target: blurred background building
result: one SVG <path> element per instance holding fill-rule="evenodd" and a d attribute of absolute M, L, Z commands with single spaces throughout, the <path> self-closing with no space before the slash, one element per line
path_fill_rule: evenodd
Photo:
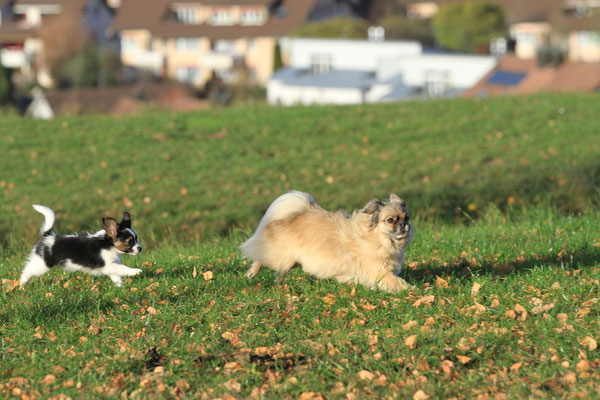
<path fill-rule="evenodd" d="M 44 88 L 36 94 L 39 104 L 49 91 L 79 90 L 80 95 L 68 98 L 90 98 L 80 93 L 97 90 L 103 97 L 128 91 L 130 97 L 151 104 L 156 96 L 142 94 L 142 86 L 176 83 L 188 88 L 178 93 L 198 100 L 199 107 L 211 102 L 222 103 L 260 101 L 284 105 L 322 103 L 340 104 L 402 100 L 420 98 L 530 93 L 539 90 L 599 91 L 600 39 L 600 0 L 451 0 L 423 1 L 401 0 L 0 0 L 0 103 L 18 103 L 24 110 L 32 98 L 31 87 Z M 91 107 L 70 107 L 83 112 Z M 105 89 L 121 86 L 120 92 Z"/>

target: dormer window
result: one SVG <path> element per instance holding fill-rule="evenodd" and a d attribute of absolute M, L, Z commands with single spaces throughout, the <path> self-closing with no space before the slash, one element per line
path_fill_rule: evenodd
<path fill-rule="evenodd" d="M 233 25 L 233 17 L 229 10 L 227 9 L 217 9 L 213 11 L 211 18 L 211 23 L 214 25 L 224 26 L 229 25 Z"/>
<path fill-rule="evenodd" d="M 259 8 L 247 8 L 242 10 L 241 17 L 241 25 L 264 25 L 266 18 L 264 10 Z"/>
<path fill-rule="evenodd" d="M 187 7 L 181 7 L 183 8 L 178 8 L 176 11 L 177 20 L 185 24 L 197 24 L 198 22 L 198 17 L 196 11 L 196 9 Z"/>

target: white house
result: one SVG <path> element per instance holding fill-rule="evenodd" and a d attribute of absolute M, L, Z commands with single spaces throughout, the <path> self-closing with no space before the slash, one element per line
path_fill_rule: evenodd
<path fill-rule="evenodd" d="M 366 102 L 397 101 L 413 98 L 451 96 L 457 96 L 472 86 L 496 65 L 496 57 L 488 56 L 425 52 L 417 41 L 382 41 L 287 38 L 281 41 L 282 53 L 288 61 L 288 67 L 279 70 L 272 76 L 267 85 L 267 97 L 270 104 L 292 105 L 297 104 L 354 104 Z"/>

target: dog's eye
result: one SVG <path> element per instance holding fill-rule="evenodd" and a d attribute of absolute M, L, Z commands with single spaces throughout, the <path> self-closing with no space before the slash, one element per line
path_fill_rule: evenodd
<path fill-rule="evenodd" d="M 131 238 L 130 237 L 127 241 L 127 242 L 129 245 L 133 244 L 133 239 Z"/>
<path fill-rule="evenodd" d="M 391 224 L 395 222 L 395 219 L 390 217 L 390 219 L 389 217 L 386 221 Z"/>

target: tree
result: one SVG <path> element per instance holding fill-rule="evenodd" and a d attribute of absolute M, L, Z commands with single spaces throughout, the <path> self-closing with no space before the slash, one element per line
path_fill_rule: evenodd
<path fill-rule="evenodd" d="M 453 3 L 442 6 L 433 19 L 434 36 L 440 45 L 450 50 L 470 52 L 487 52 L 489 43 L 492 38 L 505 36 L 506 30 L 505 14 L 502 7 L 483 1 L 469 1 L 461 3 Z"/>
<path fill-rule="evenodd" d="M 334 38 L 359 39 L 367 38 L 368 24 L 365 20 L 359 19 L 345 18 L 339 17 L 337 18 L 332 18 L 307 24 L 301 27 L 292 34 L 292 36 L 301 37 Z"/>
<path fill-rule="evenodd" d="M 12 98 L 13 88 L 10 70 L 6 69 L 1 63 L 0 66 L 0 105 L 4 105 L 10 102 Z"/>
<path fill-rule="evenodd" d="M 402 15 L 391 15 L 378 21 L 378 25 L 382 26 L 385 30 L 385 39 L 410 40 L 416 40 L 425 45 L 430 46 L 434 45 L 434 36 L 430 21 L 422 19 L 415 19 L 407 18 Z"/>

